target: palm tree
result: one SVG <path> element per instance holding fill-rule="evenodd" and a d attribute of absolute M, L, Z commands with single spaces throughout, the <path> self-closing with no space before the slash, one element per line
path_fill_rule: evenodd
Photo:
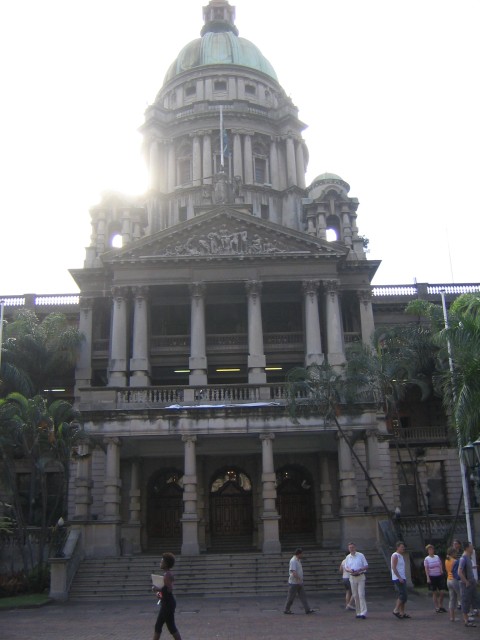
<path fill-rule="evenodd" d="M 11 511 L 14 533 L 22 553 L 24 568 L 27 573 L 36 567 L 39 574 L 46 574 L 45 551 L 51 529 L 61 514 L 66 512 L 71 454 L 75 444 L 86 436 L 79 422 L 80 415 L 66 401 L 58 400 L 48 405 L 44 397 L 38 396 L 29 399 L 18 393 L 13 393 L 0 400 L 0 467 L 3 477 L 3 484 L 11 502 Z M 39 528 L 38 550 L 35 555 L 27 530 L 31 525 Z M 22 471 L 26 484 L 18 484 L 18 461 L 22 460 Z M 56 494 L 52 496 L 50 480 L 54 478 L 58 480 Z"/>
<path fill-rule="evenodd" d="M 82 334 L 75 328 L 70 326 L 65 315 L 58 313 L 49 314 L 41 322 L 31 310 L 20 310 L 13 321 L 5 326 L 5 339 L 2 349 L 2 360 L 1 375 L 3 396 L 15 390 L 29 397 L 44 393 L 44 391 L 58 385 L 61 380 L 72 373 L 83 338 Z"/>
<path fill-rule="evenodd" d="M 453 426 L 459 430 L 463 444 L 476 439 L 480 433 L 480 293 L 462 295 L 455 300 L 449 309 L 449 329 L 444 328 L 443 316 L 439 317 L 441 310 L 438 305 L 421 301 L 410 304 L 406 311 L 426 318 L 431 324 L 434 335 L 433 339 L 439 350 L 437 361 L 437 370 L 433 381 L 442 394 L 444 406 Z M 448 361 L 449 347 L 453 363 L 453 371 L 450 370 Z"/>

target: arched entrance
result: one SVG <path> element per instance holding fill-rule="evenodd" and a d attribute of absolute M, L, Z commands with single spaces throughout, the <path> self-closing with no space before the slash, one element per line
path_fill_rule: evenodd
<path fill-rule="evenodd" d="M 210 520 L 211 546 L 213 550 L 225 550 L 229 548 L 233 550 L 242 550 L 246 546 L 251 549 L 253 528 L 253 515 L 252 484 L 250 479 L 242 470 L 232 467 L 227 467 L 216 472 L 210 485 Z"/>
<path fill-rule="evenodd" d="M 281 537 L 303 539 L 313 538 L 315 533 L 315 515 L 313 482 L 309 473 L 299 465 L 289 465 L 279 469 L 276 474 L 277 480 L 277 509 L 281 518 L 279 522 L 279 532 Z"/>
<path fill-rule="evenodd" d="M 177 540 L 180 545 L 182 532 L 181 521 L 183 510 L 183 472 L 176 469 L 158 471 L 151 479 L 148 486 L 147 501 L 147 530 L 149 541 L 149 547 L 154 546 L 156 540 L 167 540 L 172 541 Z"/>

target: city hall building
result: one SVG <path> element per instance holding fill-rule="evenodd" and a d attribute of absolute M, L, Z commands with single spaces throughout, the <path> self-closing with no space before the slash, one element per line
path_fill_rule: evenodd
<path fill-rule="evenodd" d="M 422 404 L 416 397 L 404 406 L 401 423 L 390 425 L 376 403 L 365 401 L 353 415 L 341 412 L 337 419 L 353 445 L 356 457 L 335 426 L 313 411 L 292 420 L 286 408 L 286 375 L 289 369 L 327 362 L 340 369 L 351 343 L 370 343 L 375 326 L 405 321 L 401 312 L 409 299 L 440 294 L 431 287 L 371 287 L 379 262 L 368 259 L 357 219 L 359 204 L 343 177 L 324 172 L 307 185 L 305 181 L 308 154 L 298 110 L 279 83 L 274 69 L 254 44 L 238 35 L 234 8 L 225 0 L 212 0 L 203 9 L 201 36 L 184 46 L 173 61 L 141 128 L 151 187 L 146 194 L 133 198 L 111 193 L 91 210 L 92 237 L 83 268 L 70 271 L 80 290 L 78 325 L 85 339 L 76 371 L 75 402 L 83 414 L 86 430 L 104 446 L 80 445 L 72 473 L 68 523 L 81 531 L 86 556 L 95 557 L 168 548 L 191 556 L 207 551 L 257 550 L 269 554 L 296 543 L 339 548 L 351 538 L 372 548 L 378 536 L 378 520 L 386 518 L 381 502 L 361 467 L 367 471 L 389 509 L 412 515 L 421 513 L 417 486 L 408 484 L 399 469 L 399 457 L 416 472 L 432 513 L 444 517 L 456 512 L 460 491 L 457 451 L 449 445 L 445 417 L 437 400 Z M 414 445 L 414 463 L 404 447 L 392 446 L 400 431 Z"/>

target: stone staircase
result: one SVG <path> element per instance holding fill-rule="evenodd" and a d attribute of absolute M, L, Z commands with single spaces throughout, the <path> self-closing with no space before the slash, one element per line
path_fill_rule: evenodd
<path fill-rule="evenodd" d="M 175 568 L 175 595 L 214 598 L 241 596 L 285 596 L 291 552 L 267 555 L 256 552 L 236 554 L 207 554 L 196 556 L 177 556 Z M 90 599 L 130 599 L 151 597 L 151 587 L 150 574 L 159 572 L 160 557 L 156 555 L 139 555 L 135 556 L 85 560 L 81 564 L 73 581 L 70 593 L 71 600 Z M 338 570 L 343 554 L 338 549 L 305 549 L 303 563 L 305 574 L 305 586 L 308 592 L 333 591 L 342 592 L 341 577 Z M 368 589 L 380 589 L 390 585 L 390 575 L 382 555 L 378 550 L 363 550 L 369 562 Z"/>

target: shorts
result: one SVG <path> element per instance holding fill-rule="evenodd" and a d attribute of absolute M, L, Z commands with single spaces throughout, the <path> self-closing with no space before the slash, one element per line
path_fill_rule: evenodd
<path fill-rule="evenodd" d="M 405 580 L 402 584 L 399 580 L 394 580 L 393 583 L 398 595 L 398 599 L 403 603 L 407 602 L 408 597 L 406 581 Z"/>
<path fill-rule="evenodd" d="M 346 591 L 351 591 L 351 587 L 350 580 L 349 578 L 342 578 L 343 583 Z"/>
<path fill-rule="evenodd" d="M 434 591 L 445 591 L 446 589 L 445 579 L 443 575 L 438 575 L 440 576 L 430 576 L 430 582 L 428 585 L 428 590 L 433 592 Z"/>

